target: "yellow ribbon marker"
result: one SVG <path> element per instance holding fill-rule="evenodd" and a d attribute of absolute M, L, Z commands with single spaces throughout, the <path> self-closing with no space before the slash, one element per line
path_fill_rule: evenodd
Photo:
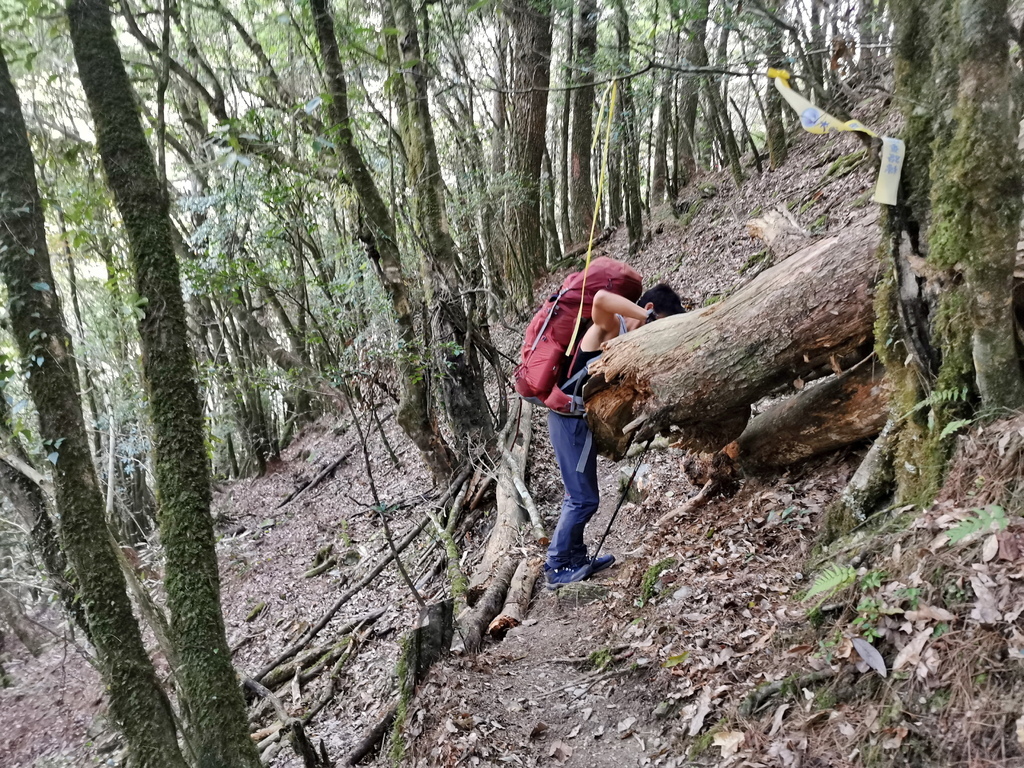
<path fill-rule="evenodd" d="M 799 114 L 802 127 L 808 132 L 816 134 L 826 134 L 834 132 L 860 132 L 879 139 L 879 135 L 857 120 L 842 121 L 814 105 L 804 97 L 793 90 L 789 84 L 790 73 L 785 70 L 769 68 L 766 75 L 774 81 L 775 87 L 791 107 Z M 896 205 L 898 188 L 905 156 L 905 145 L 902 140 L 882 135 L 882 160 L 874 196 L 875 202 L 890 205 Z"/>
<path fill-rule="evenodd" d="M 565 354 L 567 358 L 573 355 L 573 348 L 576 342 L 582 323 L 585 298 L 586 283 L 592 256 L 597 221 L 601 208 L 603 192 L 607 172 L 611 135 L 612 122 L 614 117 L 617 95 L 617 80 L 613 80 L 604 93 L 599 106 L 597 123 L 591 146 L 591 156 L 596 148 L 601 128 L 601 121 L 604 117 L 604 109 L 607 100 L 607 121 L 600 173 L 598 177 L 598 185 L 585 262 L 580 305 L 575 322 L 573 333 Z"/>

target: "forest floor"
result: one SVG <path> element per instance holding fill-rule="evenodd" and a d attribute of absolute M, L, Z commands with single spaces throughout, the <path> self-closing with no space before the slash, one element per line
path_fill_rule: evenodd
<path fill-rule="evenodd" d="M 412 766 L 496 765 L 594 767 L 712 765 L 797 767 L 911 765 L 1024 766 L 1024 588 L 1024 524 L 1012 516 L 999 534 L 982 531 L 953 548 L 939 534 L 971 516 L 979 466 L 1016 455 L 1014 473 L 1024 467 L 1024 423 L 1017 421 L 964 438 L 967 456 L 953 473 L 956 485 L 930 510 L 896 509 L 878 517 L 877 528 L 824 550 L 815 547 L 823 511 L 857 468 L 863 446 L 811 461 L 778 476 L 743 481 L 735 492 L 659 529 L 656 521 L 695 493 L 681 468 L 684 452 L 667 446 L 646 454 L 640 500 L 625 504 L 605 546 L 619 561 L 583 588 L 536 592 L 527 620 L 475 657 L 456 655 L 436 665 L 408 707 L 401 764 Z M 242 674 L 252 674 L 299 636 L 388 550 L 368 482 L 372 476 L 396 540 L 417 523 L 436 496 L 424 468 L 386 410 L 382 429 L 368 434 L 366 457 L 348 416 L 306 429 L 264 477 L 224 485 L 216 495 L 224 609 L 234 661 Z M 799 138 L 784 169 L 751 177 L 738 191 L 726 172 L 703 177 L 674 208 L 654 212 L 652 241 L 632 260 L 645 276 L 668 281 L 699 304 L 721 297 L 771 263 L 771 255 L 746 230 L 746 220 L 781 204 L 814 236 L 840 230 L 869 206 L 874 177 L 867 162 L 857 162 L 858 142 L 848 136 Z M 77 646 L 63 640 L 35 660 L 14 649 L 5 665 L 15 684 L 0 692 L 0 766 L 55 766 L 115 763 L 120 753 L 102 714 L 102 685 Z M 396 699 L 395 669 L 401 636 L 416 622 L 418 607 L 393 566 L 340 609 L 315 642 L 329 651 L 345 624 L 383 608 L 351 634 L 334 685 L 338 692 L 306 727 L 335 760 L 347 754 Z M 531 493 L 553 526 L 562 493 L 542 414 L 537 414 L 528 475 Z M 401 558 L 426 599 L 444 596 L 445 579 L 429 577 L 438 552 L 425 534 Z M 602 508 L 587 530 L 591 543 L 604 531 L 632 459 L 617 464 L 601 459 Z M 860 570 L 819 609 L 800 599 L 821 567 L 839 564 Z M 282 681 L 276 688 L 286 707 L 299 716 L 321 697 L 328 683 L 324 673 L 305 682 Z M 885 679 L 860 659 L 852 641 L 871 625 L 885 659 Z M 463 566 L 470 572 L 491 518 L 485 517 L 468 540 Z M 282 507 L 282 500 L 342 456 L 347 456 L 325 480 Z M 287 746 L 271 762 L 280 768 L 303 764 Z M 623 231 L 602 247 L 608 255 L 625 257 Z M 336 561 L 310 578 L 319 553 Z M 521 541 L 523 554 L 543 555 L 533 540 Z M 385 766 L 396 756 L 393 748 L 374 759 Z M 514 351 L 519 329 L 504 338 Z"/>

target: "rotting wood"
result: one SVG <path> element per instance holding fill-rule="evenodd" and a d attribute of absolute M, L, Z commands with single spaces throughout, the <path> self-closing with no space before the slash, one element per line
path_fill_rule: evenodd
<path fill-rule="evenodd" d="M 296 499 L 305 492 L 314 488 L 329 475 L 336 470 L 338 466 L 350 457 L 354 450 L 354 446 L 318 473 L 313 479 L 296 489 L 286 497 L 283 501 L 279 503 L 277 508 L 279 509 Z"/>
<path fill-rule="evenodd" d="M 272 691 L 251 678 L 247 678 L 242 681 L 243 686 L 258 696 L 270 702 L 276 713 L 278 720 L 283 724 L 283 728 L 289 731 L 293 748 L 303 760 L 305 768 L 328 768 L 332 763 L 327 757 L 325 748 L 321 739 L 319 752 L 313 748 L 305 732 L 303 721 L 299 718 L 295 718 L 290 716 L 280 700 Z"/>
<path fill-rule="evenodd" d="M 496 570 L 488 588 L 480 598 L 472 610 L 465 614 L 459 622 L 459 626 L 466 652 L 470 654 L 476 654 L 482 649 L 484 636 L 492 620 L 501 611 L 519 560 L 507 558 Z"/>
<path fill-rule="evenodd" d="M 591 365 L 591 378 L 586 388 L 587 415 L 598 449 L 616 457 L 623 455 L 630 441 L 622 428 L 642 415 L 649 416 L 632 438 L 642 440 L 674 426 L 674 437 L 688 447 L 715 451 L 739 437 L 748 422 L 751 404 L 784 385 L 815 378 L 863 359 L 871 349 L 873 326 L 872 293 L 880 271 L 875 257 L 880 237 L 874 213 L 838 233 L 805 248 L 761 274 L 730 297 L 695 312 L 666 318 L 608 342 L 603 355 Z"/>
<path fill-rule="evenodd" d="M 828 451 L 865 440 L 878 434 L 888 419 L 888 388 L 884 379 L 884 369 L 873 355 L 852 368 L 835 377 L 800 392 L 752 419 L 736 442 L 736 457 L 745 471 L 752 472 L 777 469 Z"/>
<path fill-rule="evenodd" d="M 705 506 L 710 499 L 718 491 L 719 484 L 716 480 L 712 479 L 707 481 L 699 492 L 681 505 L 672 510 L 660 518 L 657 522 L 655 528 L 660 528 Z"/>
<path fill-rule="evenodd" d="M 538 559 L 523 558 L 517 567 L 510 584 L 504 606 L 499 614 L 490 623 L 488 627 L 488 634 L 493 638 L 499 640 L 503 639 L 510 629 L 520 625 L 527 613 L 532 599 L 534 589 L 541 570 L 542 561 Z"/>
<path fill-rule="evenodd" d="M 746 224 L 750 236 L 761 240 L 777 259 L 784 259 L 807 245 L 812 236 L 799 223 L 789 210 L 781 205 L 759 217 L 751 219 Z"/>
<path fill-rule="evenodd" d="M 499 567 L 520 544 L 522 529 L 527 522 L 527 518 L 520 504 L 508 475 L 508 467 L 503 463 L 501 468 L 503 472 L 496 487 L 496 511 L 494 524 L 488 536 L 481 561 L 474 570 L 467 594 L 467 602 L 471 605 L 475 605 L 485 591 Z"/>
<path fill-rule="evenodd" d="M 502 457 L 497 466 L 496 503 L 495 523 L 488 535 L 483 554 L 470 579 L 467 602 L 473 606 L 486 589 L 498 567 L 520 543 L 522 527 L 529 522 L 538 542 L 547 542 L 542 520 L 531 521 L 526 511 L 526 505 L 516 488 L 516 475 L 522 482 L 525 474 L 529 445 L 532 435 L 532 405 L 522 400 L 518 419 L 510 421 L 509 430 L 498 439 Z M 534 504 L 534 513 L 539 520 L 540 514 Z M 523 481 L 523 489 L 533 503 Z"/>

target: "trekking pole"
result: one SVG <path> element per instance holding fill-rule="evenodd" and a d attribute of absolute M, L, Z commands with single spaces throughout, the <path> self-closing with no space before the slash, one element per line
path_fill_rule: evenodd
<path fill-rule="evenodd" d="M 643 460 L 654 438 L 648 440 L 640 454 L 636 465 L 633 470 L 625 488 L 623 490 L 606 529 L 600 540 L 592 557 L 592 560 L 596 560 L 601 550 L 606 539 L 609 534 L 618 514 L 626 499 L 638 472 L 643 463 Z"/>

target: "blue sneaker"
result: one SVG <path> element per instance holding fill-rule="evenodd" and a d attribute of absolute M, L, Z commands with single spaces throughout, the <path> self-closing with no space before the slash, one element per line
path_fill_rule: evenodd
<path fill-rule="evenodd" d="M 567 584 L 581 581 L 586 579 L 598 572 L 609 568 L 615 561 L 614 555 L 606 554 L 592 559 L 585 559 L 581 565 L 570 566 L 553 569 L 545 569 L 546 579 L 546 585 L 549 590 L 555 590 Z"/>
<path fill-rule="evenodd" d="M 606 569 L 615 563 L 616 559 L 614 555 L 608 554 L 604 554 L 590 560 L 591 573 L 596 573 Z"/>
<path fill-rule="evenodd" d="M 558 568 L 545 570 L 546 582 L 546 588 L 550 590 L 556 590 L 565 585 L 584 580 L 594 573 L 589 562 L 581 566 L 569 566 Z"/>

